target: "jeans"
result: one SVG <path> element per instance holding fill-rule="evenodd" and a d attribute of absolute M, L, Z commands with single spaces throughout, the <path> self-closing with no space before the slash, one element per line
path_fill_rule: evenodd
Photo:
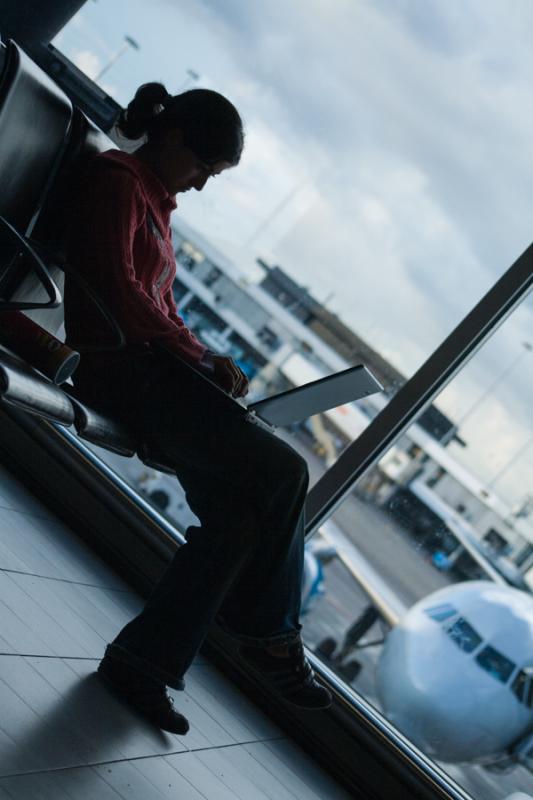
<path fill-rule="evenodd" d="M 298 636 L 303 562 L 304 530 L 303 510 L 308 484 L 307 463 L 289 445 L 268 431 L 248 421 L 243 409 L 162 353 L 106 355 L 106 368 L 80 373 L 88 389 L 114 406 L 114 412 L 134 425 L 143 442 L 176 471 L 190 507 L 202 524 L 187 528 L 185 544 L 179 548 L 140 614 L 126 625 L 105 652 L 174 688 L 183 688 L 183 677 L 217 614 L 223 625 L 244 641 L 260 644 L 290 643 Z"/>

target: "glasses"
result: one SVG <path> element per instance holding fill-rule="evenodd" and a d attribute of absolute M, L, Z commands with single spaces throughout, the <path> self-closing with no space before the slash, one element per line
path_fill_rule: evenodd
<path fill-rule="evenodd" d="M 196 155 L 196 164 L 198 169 L 205 173 L 206 177 L 215 177 L 220 174 L 221 170 L 216 171 L 215 168 L 216 164 L 222 163 L 220 159 L 215 162 L 210 164 L 200 159 Z"/>

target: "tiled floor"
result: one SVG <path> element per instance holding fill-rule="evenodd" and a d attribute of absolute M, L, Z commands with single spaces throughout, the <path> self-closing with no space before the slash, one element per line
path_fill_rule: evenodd
<path fill-rule="evenodd" d="M 188 673 L 186 692 L 176 694 L 176 705 L 190 719 L 191 729 L 185 738 L 157 731 L 109 694 L 93 673 L 106 644 L 141 605 L 139 600 L 115 574 L 0 466 L 0 798 L 19 800 L 154 800 L 158 798 L 224 800 L 270 798 L 274 800 L 339 800 L 350 797 L 205 659 L 199 658 Z"/>

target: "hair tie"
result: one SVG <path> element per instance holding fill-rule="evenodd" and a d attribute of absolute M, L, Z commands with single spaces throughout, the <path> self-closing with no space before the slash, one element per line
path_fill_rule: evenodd
<path fill-rule="evenodd" d="M 164 109 L 164 105 L 161 103 L 153 105 L 153 115 L 156 116 L 161 113 Z"/>

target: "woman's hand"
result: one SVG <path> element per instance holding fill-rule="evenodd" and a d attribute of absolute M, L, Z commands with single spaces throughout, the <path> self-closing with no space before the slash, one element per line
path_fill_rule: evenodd
<path fill-rule="evenodd" d="M 248 380 L 245 374 L 229 356 L 216 355 L 212 355 L 212 359 L 214 370 L 213 378 L 224 390 L 234 397 L 242 397 L 246 395 L 248 391 Z"/>

